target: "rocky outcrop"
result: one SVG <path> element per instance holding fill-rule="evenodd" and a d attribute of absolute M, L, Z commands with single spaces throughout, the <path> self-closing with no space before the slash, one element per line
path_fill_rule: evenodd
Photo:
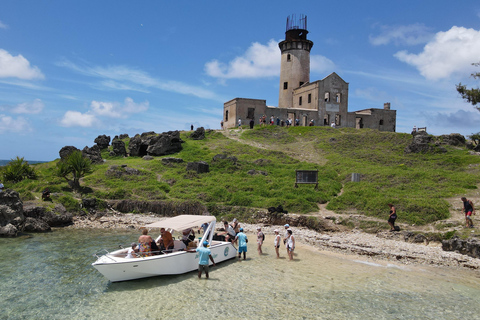
<path fill-rule="evenodd" d="M 476 258 L 480 258 L 480 244 L 479 240 L 473 239 L 461 239 L 457 237 L 447 240 L 442 240 L 442 249 L 445 251 L 452 251 L 456 252 Z"/>
<path fill-rule="evenodd" d="M 99 146 L 98 145 L 94 145 L 90 148 L 87 146 L 86 145 L 82 151 L 82 156 L 89 159 L 94 164 L 98 164 L 103 163 L 103 159 L 101 155 L 101 151 Z"/>
<path fill-rule="evenodd" d="M 127 134 L 120 134 L 119 136 L 119 140 L 120 138 L 121 140 L 129 138 L 129 135 Z"/>
<path fill-rule="evenodd" d="M 155 156 L 160 156 L 172 154 L 176 153 L 182 150 L 182 146 L 183 140 L 180 139 L 180 135 L 179 131 L 170 131 L 161 134 L 157 134 L 153 132 L 148 132 L 141 135 L 137 135 L 130 140 L 129 147 L 129 152 L 130 156 L 138 156 L 142 157 L 146 155 Z"/>
<path fill-rule="evenodd" d="M 23 211 L 23 204 L 19 196 L 18 192 L 8 189 L 0 193 L 0 236 L 7 237 L 12 237 L 17 236 L 18 232 L 22 231 L 23 225 L 25 221 L 25 217 Z"/>
<path fill-rule="evenodd" d="M 59 154 L 61 159 L 64 160 L 74 151 L 80 151 L 79 149 L 73 146 L 65 146 L 60 149 Z"/>
<path fill-rule="evenodd" d="M 55 204 L 54 209 L 48 209 L 45 207 L 37 205 L 33 203 L 34 204 L 24 204 L 24 214 L 27 219 L 29 223 L 25 225 L 25 231 L 37 232 L 41 232 L 50 231 L 50 227 L 62 227 L 70 225 L 73 223 L 73 216 L 71 213 L 67 212 L 64 206 L 60 204 Z M 33 220 L 42 221 L 40 222 L 34 222 Z"/>
<path fill-rule="evenodd" d="M 229 156 L 225 154 L 218 154 L 213 157 L 213 161 L 225 160 L 229 160 L 232 161 L 233 164 L 236 164 L 238 160 L 235 156 Z"/>
<path fill-rule="evenodd" d="M 198 173 L 208 173 L 209 171 L 209 164 L 203 161 L 200 161 L 196 162 L 188 162 L 186 170 L 189 171 L 195 171 Z"/>
<path fill-rule="evenodd" d="M 115 156 L 120 156 L 125 157 L 127 154 L 124 142 L 116 137 L 116 138 L 113 139 L 112 144 L 112 150 L 110 153 L 110 155 Z"/>
<path fill-rule="evenodd" d="M 466 140 L 464 136 L 460 134 L 456 133 L 451 133 L 453 134 L 446 135 L 442 135 L 437 138 L 437 142 L 440 144 L 443 144 L 455 146 L 465 146 L 466 144 Z"/>
<path fill-rule="evenodd" d="M 190 138 L 192 138 L 194 140 L 201 140 L 205 139 L 205 129 L 202 127 L 200 127 L 195 130 L 195 131 L 190 134 Z"/>
<path fill-rule="evenodd" d="M 110 136 L 103 135 L 99 135 L 94 141 L 98 147 L 102 150 L 108 148 L 109 144 L 111 140 Z"/>
<path fill-rule="evenodd" d="M 183 159 L 179 158 L 169 157 L 165 157 L 167 158 L 162 158 L 162 164 L 167 165 L 167 164 L 176 163 L 183 163 L 184 161 Z"/>
<path fill-rule="evenodd" d="M 424 130 L 419 132 L 415 132 L 412 139 L 411 143 L 406 147 L 405 146 L 404 152 L 408 154 L 409 153 L 442 153 L 446 152 L 446 149 L 435 144 L 433 136 L 428 135 Z"/>

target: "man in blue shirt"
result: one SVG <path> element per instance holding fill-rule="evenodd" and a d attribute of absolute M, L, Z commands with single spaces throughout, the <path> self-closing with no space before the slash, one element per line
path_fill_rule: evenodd
<path fill-rule="evenodd" d="M 212 262 L 215 267 L 215 263 L 213 258 L 211 254 L 211 250 L 207 248 L 208 244 L 208 240 L 203 242 L 203 247 L 199 247 L 194 250 L 188 250 L 188 252 L 198 252 L 199 256 L 198 278 L 201 278 L 202 272 L 205 271 L 206 277 L 208 280 L 209 276 L 209 258 Z"/>
<path fill-rule="evenodd" d="M 239 255 L 238 257 L 240 260 L 241 256 L 242 251 L 243 253 L 244 261 L 246 258 L 247 246 L 248 240 L 246 234 L 243 233 L 243 228 L 240 228 L 240 232 L 236 235 L 234 242 L 238 240 L 239 247 L 238 250 Z"/>

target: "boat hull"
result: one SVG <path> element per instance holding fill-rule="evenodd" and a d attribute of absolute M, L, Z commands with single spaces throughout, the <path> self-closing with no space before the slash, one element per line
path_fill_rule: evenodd
<path fill-rule="evenodd" d="M 173 275 L 187 273 L 198 269 L 199 260 L 198 253 L 193 253 L 185 251 L 180 251 L 167 254 L 148 257 L 129 259 L 120 257 L 114 252 L 100 257 L 91 265 L 112 282 L 124 281 L 163 275 Z M 229 242 L 221 242 L 209 247 L 209 248 L 216 264 L 236 257 L 237 251 L 235 247 Z"/>

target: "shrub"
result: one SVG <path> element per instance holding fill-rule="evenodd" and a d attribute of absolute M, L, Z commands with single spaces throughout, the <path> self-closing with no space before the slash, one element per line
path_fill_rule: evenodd
<path fill-rule="evenodd" d="M 3 179 L 6 181 L 17 182 L 21 181 L 25 179 L 36 179 L 37 175 L 35 171 L 23 157 L 21 158 L 17 156 L 16 158 L 11 160 L 3 169 Z"/>

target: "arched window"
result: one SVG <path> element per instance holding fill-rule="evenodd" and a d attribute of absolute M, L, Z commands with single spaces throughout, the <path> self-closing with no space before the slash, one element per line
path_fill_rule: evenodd
<path fill-rule="evenodd" d="M 337 93 L 336 96 L 336 102 L 339 103 L 340 103 L 341 94 L 339 93 Z"/>
<path fill-rule="evenodd" d="M 329 92 L 325 92 L 325 102 L 329 102 L 330 100 L 330 93 Z"/>

